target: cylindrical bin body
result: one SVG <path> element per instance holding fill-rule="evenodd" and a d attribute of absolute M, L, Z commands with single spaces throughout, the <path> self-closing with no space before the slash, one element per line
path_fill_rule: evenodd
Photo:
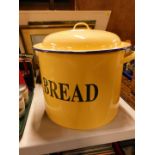
<path fill-rule="evenodd" d="M 49 117 L 56 123 L 65 127 L 79 129 L 86 129 L 95 128 L 108 123 L 114 118 L 117 112 L 118 107 L 118 103 L 120 92 L 120 87 L 122 70 L 122 66 L 123 66 L 121 62 L 124 56 L 124 51 L 116 51 L 118 52 L 102 53 L 77 54 L 63 53 L 51 53 L 39 52 L 39 58 L 41 74 L 43 90 L 46 101 L 46 110 Z"/>

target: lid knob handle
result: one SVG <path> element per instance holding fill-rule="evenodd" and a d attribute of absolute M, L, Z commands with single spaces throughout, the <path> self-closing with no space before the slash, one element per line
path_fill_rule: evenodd
<path fill-rule="evenodd" d="M 88 29 L 90 29 L 89 25 L 87 23 L 83 22 L 78 22 L 80 23 L 75 24 L 73 28 L 74 29 L 75 29 L 79 26 L 82 25 L 80 26 L 84 26 Z"/>

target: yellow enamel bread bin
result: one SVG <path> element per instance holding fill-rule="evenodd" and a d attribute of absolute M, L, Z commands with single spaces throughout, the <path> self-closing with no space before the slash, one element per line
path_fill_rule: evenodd
<path fill-rule="evenodd" d="M 132 52 L 125 57 L 125 51 L 131 46 L 130 43 L 122 42 L 116 34 L 101 30 L 93 30 L 85 23 L 78 23 L 70 30 L 53 33 L 45 37 L 42 43 L 37 44 L 33 47 L 37 53 L 39 60 L 39 64 L 41 73 L 42 85 L 46 102 L 45 107 L 48 117 L 54 122 L 64 127 L 75 129 L 93 129 L 105 125 L 113 120 L 117 113 L 119 101 L 121 80 L 122 74 L 123 63 L 127 62 L 134 59 L 134 52 Z M 85 28 L 76 28 L 80 25 L 87 27 Z"/>

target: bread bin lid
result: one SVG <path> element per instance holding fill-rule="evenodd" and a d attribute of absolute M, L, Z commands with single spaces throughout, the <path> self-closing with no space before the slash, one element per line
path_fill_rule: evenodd
<path fill-rule="evenodd" d="M 131 44 L 126 42 L 122 42 L 119 36 L 113 33 L 107 31 L 90 29 L 88 25 L 87 24 L 82 22 L 83 23 L 78 23 L 70 30 L 62 31 L 50 34 L 45 37 L 42 42 L 35 45 L 33 47 L 35 50 L 45 52 L 87 52 L 100 51 L 105 51 L 118 50 L 127 48 L 131 46 Z M 82 29 L 77 28 L 78 26 L 82 26 L 80 25 L 87 27 Z"/>

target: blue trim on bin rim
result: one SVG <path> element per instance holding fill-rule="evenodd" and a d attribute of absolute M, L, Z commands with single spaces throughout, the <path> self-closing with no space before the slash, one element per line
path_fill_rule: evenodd
<path fill-rule="evenodd" d="M 81 51 L 83 50 L 80 51 L 80 49 L 77 53 L 77 51 L 68 51 L 66 50 L 67 51 L 63 50 L 59 51 L 60 50 L 44 50 L 33 47 L 33 49 L 40 52 L 51 53 L 57 53 L 61 54 L 59 53 L 64 54 L 90 54 L 103 53 L 118 52 L 116 51 L 131 49 L 132 46 L 131 45 L 127 47 L 118 48 L 114 49 L 100 50 L 91 50 L 93 51 L 89 50 L 90 51 L 85 50 Z"/>

